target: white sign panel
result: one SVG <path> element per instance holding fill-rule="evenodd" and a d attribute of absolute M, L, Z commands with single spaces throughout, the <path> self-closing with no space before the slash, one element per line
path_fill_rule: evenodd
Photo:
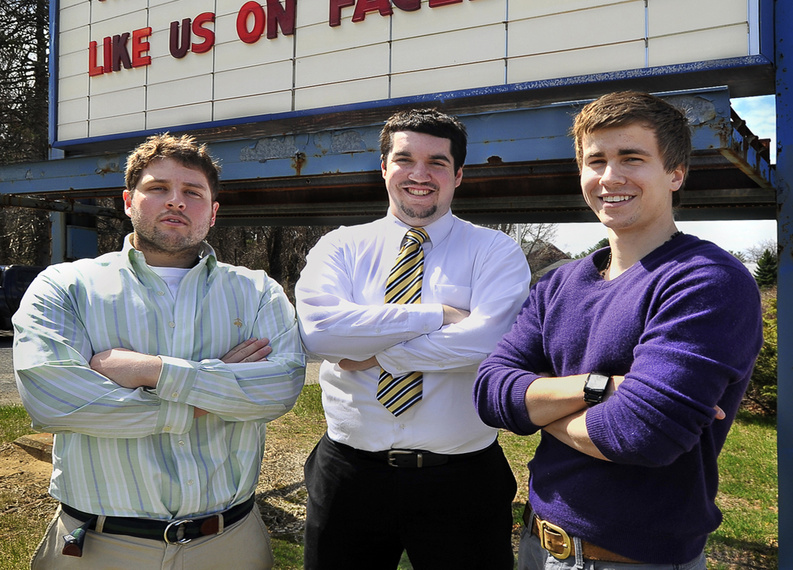
<path fill-rule="evenodd" d="M 208 125 L 241 119 L 453 91 L 461 91 L 551 79 L 753 55 L 751 0 L 631 0 L 618 2 L 598 0 L 265 0 L 258 2 L 239 0 L 60 0 L 57 26 L 56 139 L 58 143 L 193 125 Z"/>

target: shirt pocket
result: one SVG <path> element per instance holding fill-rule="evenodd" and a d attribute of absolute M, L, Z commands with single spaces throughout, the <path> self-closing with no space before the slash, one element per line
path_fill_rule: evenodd
<path fill-rule="evenodd" d="M 467 286 L 448 284 L 435 284 L 432 289 L 433 298 L 431 302 L 435 302 L 451 306 L 463 310 L 470 311 L 471 299 L 471 288 Z"/>

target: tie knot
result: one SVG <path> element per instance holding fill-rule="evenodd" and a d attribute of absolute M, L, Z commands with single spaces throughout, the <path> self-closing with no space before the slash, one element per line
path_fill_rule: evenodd
<path fill-rule="evenodd" d="M 411 228 L 406 234 L 404 240 L 405 245 L 411 241 L 416 243 L 419 245 L 423 244 L 428 238 L 426 231 L 422 228 Z"/>

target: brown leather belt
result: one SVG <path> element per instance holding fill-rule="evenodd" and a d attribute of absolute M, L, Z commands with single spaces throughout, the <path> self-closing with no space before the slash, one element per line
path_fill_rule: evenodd
<path fill-rule="evenodd" d="M 572 539 L 562 528 L 547 521 L 540 519 L 535 515 L 531 523 L 531 533 L 539 538 L 543 548 L 556 558 L 562 560 L 575 555 L 575 545 Z M 586 560 L 635 564 L 640 564 L 641 562 L 626 557 L 585 541 L 581 540 L 582 557 Z M 523 515 L 524 523 L 528 528 L 532 511 L 530 506 L 527 502 Z"/>

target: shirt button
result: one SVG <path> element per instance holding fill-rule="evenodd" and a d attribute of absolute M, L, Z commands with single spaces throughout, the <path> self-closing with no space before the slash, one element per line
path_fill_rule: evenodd
<path fill-rule="evenodd" d="M 171 328 L 175 328 L 176 324 L 172 321 L 168 323 L 168 326 Z"/>
<path fill-rule="evenodd" d="M 399 425 L 400 429 L 403 429 L 404 430 L 406 426 L 405 425 L 404 423 Z"/>
<path fill-rule="evenodd" d="M 173 392 L 171 396 L 173 397 L 171 398 L 175 398 L 174 399 L 178 397 L 179 393 L 177 392 Z"/>
<path fill-rule="evenodd" d="M 191 478 L 190 480 L 187 481 L 187 484 L 190 486 L 192 486 L 194 482 Z"/>
<path fill-rule="evenodd" d="M 164 296 L 164 291 L 157 291 L 157 295 L 160 296 Z"/>
<path fill-rule="evenodd" d="M 182 440 L 181 440 L 178 442 L 179 446 L 184 446 L 185 444 L 186 443 Z"/>
<path fill-rule="evenodd" d="M 164 426 L 163 431 L 166 432 L 170 432 L 171 428 L 171 426 Z"/>

